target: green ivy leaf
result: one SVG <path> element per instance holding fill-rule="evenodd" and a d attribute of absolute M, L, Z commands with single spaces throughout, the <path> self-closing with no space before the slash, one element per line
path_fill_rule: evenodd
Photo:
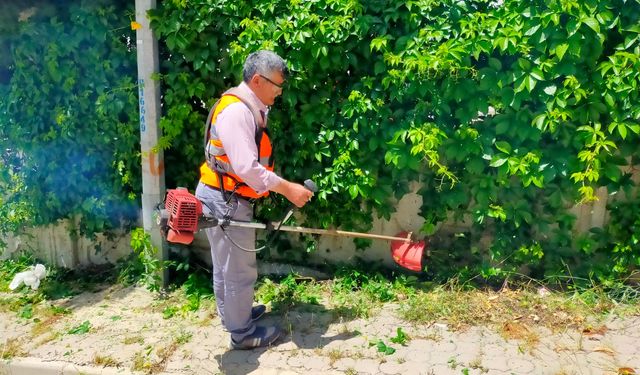
<path fill-rule="evenodd" d="M 555 50 L 555 53 L 558 58 L 558 60 L 562 60 L 565 54 L 569 47 L 570 46 L 566 43 L 564 43 L 559 45 L 558 45 Z"/>
<path fill-rule="evenodd" d="M 502 141 L 496 141 L 495 144 L 496 148 L 506 154 L 509 155 L 511 152 L 512 151 L 511 146 L 508 142 Z"/>
<path fill-rule="evenodd" d="M 620 135 L 623 139 L 626 139 L 627 133 L 627 126 L 626 128 L 625 124 L 619 124 L 619 125 L 617 128 Z"/>
<path fill-rule="evenodd" d="M 598 34 L 600 33 L 600 25 L 598 21 L 594 18 L 593 17 L 589 17 L 583 20 L 583 22 L 589 26 L 592 30 Z"/>
<path fill-rule="evenodd" d="M 490 165 L 492 167 L 496 167 L 496 168 L 501 166 L 505 163 L 506 163 L 508 159 L 504 158 L 496 157 L 494 157 L 491 162 Z"/>

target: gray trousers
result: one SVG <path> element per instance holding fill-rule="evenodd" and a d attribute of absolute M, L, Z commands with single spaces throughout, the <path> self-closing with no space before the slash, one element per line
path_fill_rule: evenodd
<path fill-rule="evenodd" d="M 257 277 L 256 252 L 247 252 L 238 248 L 229 240 L 228 236 L 239 245 L 248 249 L 255 249 L 255 229 L 232 227 L 227 227 L 223 230 L 217 226 L 205 229 L 211 248 L 211 254 L 213 266 L 213 287 L 216 299 L 218 314 L 234 340 L 239 341 L 255 331 L 255 324 L 251 320 L 251 311 L 254 295 L 254 287 Z M 221 192 L 203 184 L 199 183 L 196 189 L 196 197 L 203 202 L 203 215 L 221 218 L 228 213 L 232 220 L 249 221 L 253 219 L 253 208 L 251 203 L 234 195 L 227 204 Z"/>

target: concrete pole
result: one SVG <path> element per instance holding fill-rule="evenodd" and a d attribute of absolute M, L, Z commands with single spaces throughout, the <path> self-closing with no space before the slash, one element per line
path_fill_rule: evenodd
<path fill-rule="evenodd" d="M 161 261 L 168 260 L 168 247 L 162 237 L 158 226 L 153 215 L 154 207 L 164 199 L 165 189 L 164 158 L 162 149 L 154 153 L 153 149 L 158 143 L 161 133 L 158 125 L 161 112 L 159 82 L 153 79 L 151 75 L 159 73 L 158 41 L 150 27 L 147 15 L 147 11 L 156 7 L 156 0 L 135 0 L 137 35 L 136 39 L 137 53 L 138 80 L 142 165 L 142 178 L 143 192 L 142 196 L 143 228 L 151 237 L 151 242 L 158 250 L 158 256 Z M 166 288 L 168 281 L 168 271 L 164 270 L 161 276 L 162 286 Z"/>

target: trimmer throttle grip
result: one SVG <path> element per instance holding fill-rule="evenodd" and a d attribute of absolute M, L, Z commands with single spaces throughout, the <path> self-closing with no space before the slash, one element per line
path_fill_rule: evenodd
<path fill-rule="evenodd" d="M 313 191 L 311 192 L 316 193 L 318 190 L 317 186 L 312 180 L 308 179 L 304 181 L 304 187 L 308 190 Z"/>

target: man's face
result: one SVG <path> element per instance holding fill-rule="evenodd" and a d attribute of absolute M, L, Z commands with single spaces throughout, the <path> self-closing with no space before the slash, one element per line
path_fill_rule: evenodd
<path fill-rule="evenodd" d="M 255 81 L 258 89 L 256 93 L 258 97 L 265 105 L 270 106 L 274 104 L 276 98 L 282 94 L 282 85 L 284 84 L 285 80 L 281 72 L 272 72 L 269 74 L 262 74 L 256 73 L 253 78 Z"/>

